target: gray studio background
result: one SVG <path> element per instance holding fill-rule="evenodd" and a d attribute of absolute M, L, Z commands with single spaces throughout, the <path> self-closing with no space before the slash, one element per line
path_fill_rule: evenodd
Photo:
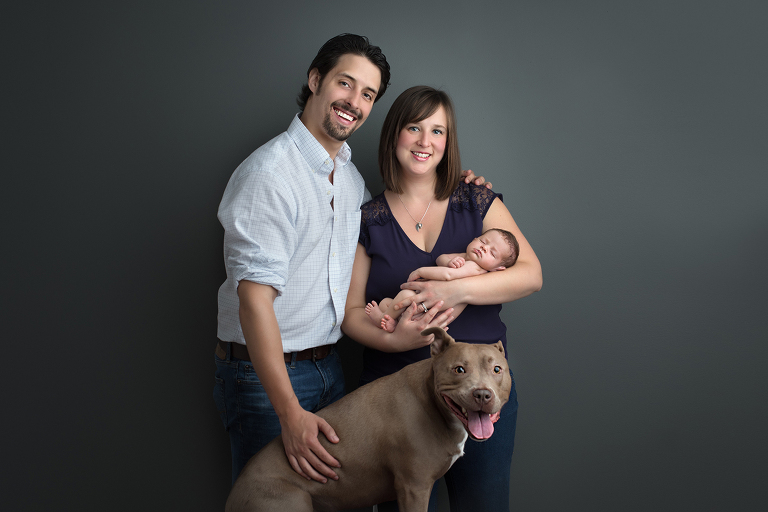
<path fill-rule="evenodd" d="M 765 510 L 768 339 L 765 254 L 768 250 L 767 5 L 759 1 L 475 1 L 352 3 L 348 2 L 33 2 L 4 10 L 2 241 L 3 427 L 1 482 L 4 510 L 221 510 L 228 490 L 230 449 L 212 400 L 217 290 L 224 276 L 217 207 L 229 175 L 248 154 L 289 125 L 307 66 L 323 42 L 341 32 L 362 33 L 383 49 L 392 67 L 391 87 L 351 143 L 354 160 L 374 194 L 382 189 L 375 161 L 379 129 L 392 100 L 409 85 L 426 84 L 446 89 L 456 101 L 463 164 L 491 180 L 543 262 L 544 290 L 503 308 L 521 403 L 510 499 L 514 511 L 598 511 Z M 342 344 L 349 379 L 356 379 L 358 348 Z"/>

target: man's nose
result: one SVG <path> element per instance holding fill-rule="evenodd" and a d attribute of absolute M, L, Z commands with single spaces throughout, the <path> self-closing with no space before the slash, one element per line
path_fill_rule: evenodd
<path fill-rule="evenodd" d="M 359 110 L 359 91 L 354 89 L 350 89 L 345 99 L 346 103 L 354 110 Z"/>

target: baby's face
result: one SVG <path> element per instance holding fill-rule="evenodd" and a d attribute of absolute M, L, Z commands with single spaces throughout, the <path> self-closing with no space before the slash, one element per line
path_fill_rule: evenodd
<path fill-rule="evenodd" d="M 501 266 L 501 262 L 511 254 L 511 249 L 502 235 L 497 231 L 488 231 L 472 241 L 467 248 L 467 260 L 476 262 L 482 268 L 489 271 L 493 270 Z"/>

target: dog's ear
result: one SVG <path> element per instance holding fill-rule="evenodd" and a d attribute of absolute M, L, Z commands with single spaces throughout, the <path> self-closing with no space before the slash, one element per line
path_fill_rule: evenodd
<path fill-rule="evenodd" d="M 434 339 L 430 347 L 431 355 L 433 357 L 445 351 L 451 344 L 455 343 L 455 340 L 445 332 L 442 328 L 436 327 L 432 327 L 422 331 L 420 335 L 425 336 L 434 334 Z"/>
<path fill-rule="evenodd" d="M 493 345 L 493 346 L 497 348 L 502 355 L 506 354 L 505 353 L 505 350 L 503 344 L 501 340 L 498 341 L 498 342 Z"/>

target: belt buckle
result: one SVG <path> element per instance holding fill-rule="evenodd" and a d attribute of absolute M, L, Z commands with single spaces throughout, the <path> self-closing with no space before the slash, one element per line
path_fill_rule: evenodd
<path fill-rule="evenodd" d="M 317 356 L 316 347 L 313 347 L 311 350 L 312 357 L 311 358 L 314 364 L 317 360 Z"/>

